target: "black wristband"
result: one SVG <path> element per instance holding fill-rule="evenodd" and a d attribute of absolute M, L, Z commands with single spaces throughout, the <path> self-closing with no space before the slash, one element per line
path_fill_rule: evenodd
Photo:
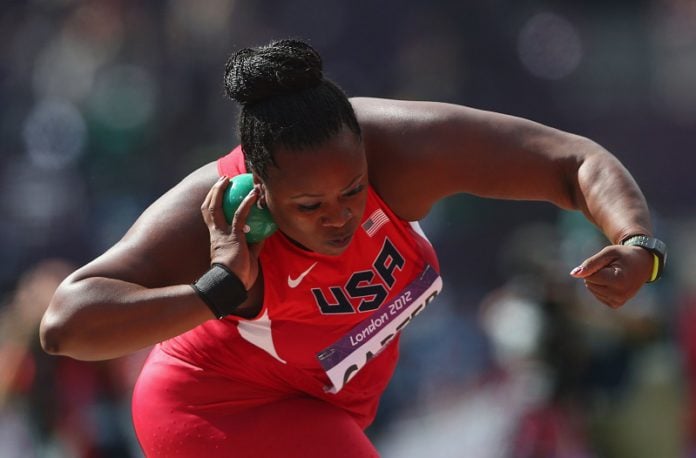
<path fill-rule="evenodd" d="M 231 271 L 225 265 L 218 263 L 214 263 L 208 271 L 204 274 L 194 283 L 191 286 L 206 304 L 217 318 L 220 319 L 234 312 L 238 306 L 242 304 L 247 298 L 247 292 L 241 280 Z"/>

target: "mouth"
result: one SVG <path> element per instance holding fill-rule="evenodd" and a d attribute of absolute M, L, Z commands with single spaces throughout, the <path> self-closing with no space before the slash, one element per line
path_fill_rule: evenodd
<path fill-rule="evenodd" d="M 344 248 L 348 246 L 353 238 L 354 232 L 350 232 L 349 234 L 336 237 L 329 239 L 327 243 L 331 246 L 335 248 Z"/>

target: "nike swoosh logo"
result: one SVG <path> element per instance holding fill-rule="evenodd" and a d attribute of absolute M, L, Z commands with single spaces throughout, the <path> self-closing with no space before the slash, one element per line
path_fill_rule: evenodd
<path fill-rule="evenodd" d="M 317 262 L 315 262 L 305 271 L 301 273 L 298 277 L 294 279 L 289 275 L 288 276 L 287 282 L 289 287 L 291 288 L 295 288 L 301 283 L 305 276 L 309 274 L 312 269 L 316 266 Z"/>

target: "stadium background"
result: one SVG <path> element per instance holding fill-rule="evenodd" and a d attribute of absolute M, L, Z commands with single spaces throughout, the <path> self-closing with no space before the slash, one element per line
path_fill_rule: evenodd
<path fill-rule="evenodd" d="M 222 97 L 222 70 L 227 55 L 236 49 L 288 37 L 305 38 L 324 55 L 326 73 L 351 95 L 446 101 L 518 115 L 593 138 L 621 158 L 639 182 L 650 203 L 658 235 L 671 246 L 668 273 L 618 312 L 592 301 L 566 272 L 607 241 L 579 217 L 543 203 L 505 202 L 459 196 L 440 203 L 422 224 L 440 253 L 446 291 L 404 334 L 401 363 L 370 433 L 384 457 L 681 457 L 696 454 L 696 426 L 693 416 L 696 357 L 696 252 L 694 212 L 696 193 L 696 3 L 690 0 L 458 1 L 376 0 L 337 1 L 161 0 L 141 3 L 123 0 L 32 0 L 1 2 L 0 13 L 0 457 L 140 457 L 129 423 L 129 391 L 145 352 L 109 362 L 85 363 L 44 355 L 38 347 L 37 324 L 57 281 L 114 243 L 151 201 L 195 168 L 234 147 L 237 108 Z"/>

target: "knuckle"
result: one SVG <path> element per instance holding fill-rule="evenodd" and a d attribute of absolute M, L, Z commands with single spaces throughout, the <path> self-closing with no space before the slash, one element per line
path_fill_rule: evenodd
<path fill-rule="evenodd" d="M 615 309 L 621 307 L 626 302 L 626 298 L 622 295 L 618 294 L 614 294 L 616 295 L 613 295 L 609 298 L 610 306 Z"/>

